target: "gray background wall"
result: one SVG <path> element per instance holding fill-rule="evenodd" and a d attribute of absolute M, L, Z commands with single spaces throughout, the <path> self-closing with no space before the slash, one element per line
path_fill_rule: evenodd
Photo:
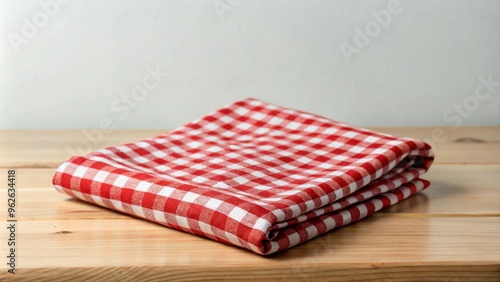
<path fill-rule="evenodd" d="M 500 125 L 500 1 L 386 1 L 362 1 L 218 0 L 201 1 L 59 0 L 1 0 L 0 5 L 0 94 L 0 129 L 71 129 L 98 128 L 101 121 L 106 120 L 118 128 L 173 128 L 241 98 L 254 97 L 285 106 L 309 111 L 359 126 L 429 126 Z"/>

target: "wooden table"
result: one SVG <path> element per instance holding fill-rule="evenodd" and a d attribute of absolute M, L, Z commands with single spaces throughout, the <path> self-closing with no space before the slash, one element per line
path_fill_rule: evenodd
<path fill-rule="evenodd" d="M 70 149 L 84 148 L 93 141 L 92 149 L 138 140 L 161 133 L 157 130 L 142 130 L 116 131 L 100 136 L 96 134 L 89 139 L 80 131 L 0 131 L 1 212 L 4 224 L 0 232 L 1 281 L 31 280 L 42 281 L 132 281 L 253 280 L 257 278 L 280 281 L 299 280 L 359 280 L 369 278 L 383 280 L 500 281 L 500 127 L 483 128 L 373 128 L 380 131 L 400 136 L 431 139 L 434 131 L 436 160 L 426 177 L 433 183 L 428 190 L 359 222 L 329 233 L 288 251 L 267 257 L 263 257 L 244 250 L 171 229 L 72 199 L 55 191 L 50 183 L 55 167 L 68 158 Z M 7 273 L 8 238 L 7 221 L 7 172 L 10 168 L 16 170 L 17 192 L 16 275 Z M 444 131 L 445 137 L 439 136 L 440 130 Z"/>

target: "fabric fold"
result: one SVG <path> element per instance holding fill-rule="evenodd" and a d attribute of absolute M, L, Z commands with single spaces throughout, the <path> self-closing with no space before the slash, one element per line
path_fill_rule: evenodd
<path fill-rule="evenodd" d="M 281 107 L 255 99 L 246 99 L 222 108 L 202 118 L 172 131 L 152 138 L 99 150 L 84 156 L 74 156 L 59 166 L 53 178 L 53 184 L 58 191 L 91 203 L 214 240 L 248 249 L 259 254 L 266 255 L 288 249 L 331 230 L 362 219 L 388 206 L 393 205 L 428 187 L 430 183 L 420 178 L 431 166 L 434 156 L 430 146 L 420 140 L 397 137 L 351 126 L 309 113 Z"/>

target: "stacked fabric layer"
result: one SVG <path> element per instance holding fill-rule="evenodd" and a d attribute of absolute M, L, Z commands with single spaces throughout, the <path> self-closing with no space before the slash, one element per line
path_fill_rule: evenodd
<path fill-rule="evenodd" d="M 259 254 L 266 255 L 287 249 L 331 230 L 364 218 L 385 207 L 395 204 L 428 187 L 430 182 L 419 178 L 429 169 L 434 156 L 429 145 L 419 140 L 396 137 L 350 126 L 315 115 L 270 104 L 254 99 L 246 99 L 235 103 L 168 133 L 133 143 L 102 149 L 85 156 L 75 156 L 60 165 L 53 179 L 54 186 L 59 191 L 88 202 L 221 242 L 245 248 Z"/>

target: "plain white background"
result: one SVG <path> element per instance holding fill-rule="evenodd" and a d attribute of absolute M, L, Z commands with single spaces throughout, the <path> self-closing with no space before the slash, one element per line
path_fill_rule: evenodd
<path fill-rule="evenodd" d="M 0 30 L 2 35 L 0 53 L 0 129 L 73 129 L 98 128 L 103 119 L 117 128 L 173 128 L 241 98 L 253 97 L 281 105 L 308 111 L 358 126 L 429 126 L 500 125 L 500 1 L 403 1 L 253 1 L 247 0 L 171 1 L 89 0 L 85 1 L 51 0 L 30 1 L 4 0 L 0 2 Z"/>

